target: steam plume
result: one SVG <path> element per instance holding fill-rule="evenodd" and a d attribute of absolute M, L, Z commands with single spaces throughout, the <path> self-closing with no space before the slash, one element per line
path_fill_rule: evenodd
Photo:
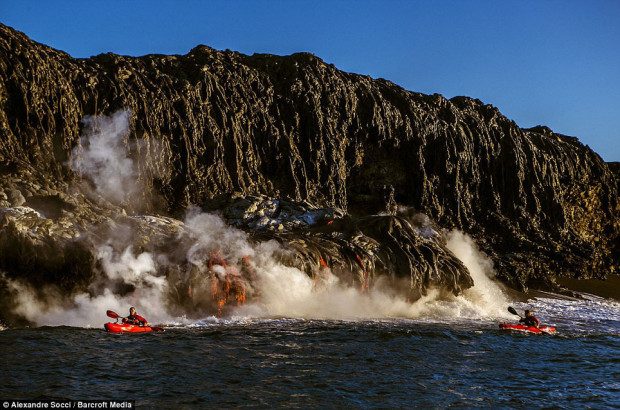
<path fill-rule="evenodd" d="M 117 205 L 121 205 L 140 191 L 141 187 L 138 183 L 134 162 L 128 156 L 128 143 L 124 141 L 128 136 L 130 112 L 126 110 L 120 110 L 110 116 L 88 116 L 84 118 L 85 132 L 80 141 L 80 145 L 73 149 L 70 161 L 70 166 L 76 173 L 90 180 L 94 193 Z"/>
<path fill-rule="evenodd" d="M 446 295 L 439 289 L 431 289 L 427 296 L 413 303 L 398 294 L 380 280 L 368 291 L 341 282 L 326 266 L 315 279 L 300 270 L 282 264 L 280 256 L 287 251 L 274 241 L 256 243 L 249 240 L 246 233 L 227 225 L 221 217 L 189 209 L 185 221 L 183 238 L 179 238 L 175 256 L 183 253 L 190 270 L 197 272 L 197 282 L 206 292 L 192 291 L 191 299 L 212 298 L 208 284 L 215 274 L 220 281 L 243 280 L 243 285 L 252 298 L 249 304 L 233 309 L 228 313 L 245 317 L 290 317 L 335 319 L 406 318 L 430 317 L 439 319 L 467 317 L 491 317 L 506 316 L 504 310 L 507 302 L 499 286 L 494 282 L 491 262 L 477 250 L 472 239 L 457 230 L 448 234 L 448 248 L 466 265 L 474 280 L 474 286 L 460 296 Z M 39 324 L 87 326 L 101 326 L 105 319 L 102 315 L 108 308 L 124 313 L 132 304 L 153 322 L 187 321 L 178 306 L 170 306 L 169 290 L 177 285 L 161 273 L 169 260 L 176 259 L 172 255 L 143 252 L 136 254 L 131 246 L 131 230 L 120 227 L 115 234 L 129 238 L 110 238 L 96 249 L 103 275 L 86 293 L 79 294 L 67 303 L 51 290 L 43 300 L 30 289 L 18 283 L 10 284 L 19 293 L 18 313 Z M 73 150 L 70 165 L 79 174 L 90 181 L 95 194 L 119 205 L 127 205 L 129 199 L 144 191 L 137 179 L 136 165 L 129 156 L 130 144 L 124 140 L 128 137 L 130 113 L 124 109 L 110 116 L 85 117 L 86 130 L 78 148 Z M 244 269 L 241 262 L 251 265 L 252 277 L 250 281 L 239 273 Z M 119 282 L 130 287 L 131 291 L 119 292 L 116 287 Z M 190 276 L 187 271 L 174 280 L 186 279 Z M 211 263 L 214 254 L 224 262 Z M 181 312 L 175 318 L 169 311 Z"/>

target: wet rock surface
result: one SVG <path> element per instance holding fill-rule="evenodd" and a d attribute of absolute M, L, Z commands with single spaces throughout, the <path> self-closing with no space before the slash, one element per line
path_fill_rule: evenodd
<path fill-rule="evenodd" d="M 389 81 L 343 72 L 305 52 L 288 56 L 248 55 L 198 46 L 185 55 L 129 57 L 107 54 L 81 60 L 37 43 L 9 27 L 0 24 L 0 269 L 8 276 L 71 288 L 90 281 L 95 267 L 92 233 L 121 220 L 142 233 L 133 245 L 142 250 L 164 247 L 184 229 L 180 220 L 190 204 L 220 213 L 230 224 L 246 231 L 255 240 L 274 239 L 292 250 L 287 262 L 310 273 L 325 265 L 365 287 L 367 277 L 378 275 L 404 279 L 413 298 L 435 284 L 456 293 L 472 284 L 465 268 L 445 247 L 441 230 L 457 228 L 471 235 L 493 261 L 499 278 L 514 287 L 554 288 L 556 277 L 590 278 L 618 272 L 620 229 L 617 163 L 608 164 L 575 138 L 561 135 L 541 126 L 524 130 L 490 105 L 469 97 L 446 98 L 407 91 Z M 68 161 L 83 132 L 85 115 L 108 115 L 122 109 L 130 110 L 130 132 L 124 142 L 137 160 L 137 176 L 145 188 L 140 209 L 129 209 L 81 195 Z M 173 218 L 150 220 L 141 214 L 166 215 Z M 422 224 L 419 213 L 431 218 Z"/>

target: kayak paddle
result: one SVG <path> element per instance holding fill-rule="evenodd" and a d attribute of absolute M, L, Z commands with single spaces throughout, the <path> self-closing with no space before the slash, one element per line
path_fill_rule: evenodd
<path fill-rule="evenodd" d="M 120 318 L 120 317 L 116 312 L 109 310 L 107 310 L 106 313 L 107 316 L 111 318 L 116 319 Z"/>
<path fill-rule="evenodd" d="M 509 312 L 520 317 L 521 318 L 523 317 L 512 307 L 510 306 L 509 305 L 508 310 Z"/>

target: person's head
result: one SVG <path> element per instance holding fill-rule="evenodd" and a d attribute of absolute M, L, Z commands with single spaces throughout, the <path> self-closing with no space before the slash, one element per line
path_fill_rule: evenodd
<path fill-rule="evenodd" d="M 527 317 L 532 316 L 533 316 L 533 311 L 531 310 L 525 310 L 525 314 Z"/>
<path fill-rule="evenodd" d="M 129 315 L 134 315 L 136 314 L 136 310 L 135 307 L 130 307 L 129 313 L 131 314 Z"/>

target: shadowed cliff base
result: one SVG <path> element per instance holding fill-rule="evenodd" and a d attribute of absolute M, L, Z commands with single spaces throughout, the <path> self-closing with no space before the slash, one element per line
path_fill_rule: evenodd
<path fill-rule="evenodd" d="M 109 239 L 99 232 L 101 224 L 151 214 L 182 218 L 191 204 L 208 211 L 221 211 L 226 219 L 260 241 L 272 238 L 294 253 L 281 260 L 309 272 L 308 265 L 322 266 L 321 260 L 331 269 L 356 278 L 381 272 L 382 276 L 406 277 L 414 299 L 434 283 L 455 294 L 472 285 L 468 273 L 442 245 L 442 235 L 427 238 L 422 232 L 458 229 L 470 235 L 493 262 L 497 277 L 514 288 L 557 289 L 557 278 L 600 278 L 618 272 L 620 229 L 617 164 L 608 164 L 575 138 L 558 134 L 545 127 L 520 128 L 491 105 L 466 97 L 451 98 L 410 92 L 386 80 L 342 72 L 307 52 L 289 56 L 247 55 L 197 46 L 186 55 L 129 57 L 107 54 L 81 60 L 37 43 L 9 27 L 0 25 L 0 201 L 2 210 L 0 267 L 8 277 L 28 282 L 78 289 L 91 282 L 97 271 L 96 245 Z M 269 201 L 262 213 L 277 221 L 283 204 L 289 204 L 296 222 L 289 226 L 280 222 L 260 229 L 260 217 L 240 218 L 255 202 L 259 208 Z M 122 152 L 110 175 L 99 173 L 100 142 L 111 156 Z M 304 223 L 320 209 L 318 222 Z"/>

